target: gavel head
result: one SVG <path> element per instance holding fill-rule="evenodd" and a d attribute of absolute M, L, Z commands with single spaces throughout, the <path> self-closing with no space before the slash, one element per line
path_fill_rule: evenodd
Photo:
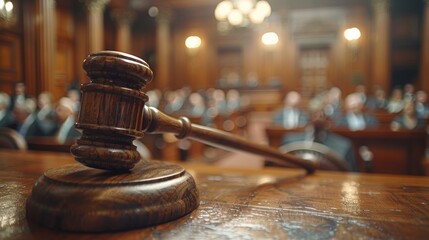
<path fill-rule="evenodd" d="M 141 59 L 128 54 L 112 51 L 102 51 L 90 55 L 84 60 L 83 67 L 91 82 L 81 85 L 82 96 L 80 109 L 76 127 L 82 130 L 82 135 L 70 149 L 76 160 L 89 167 L 120 171 L 132 169 L 136 163 L 140 160 L 140 156 L 132 142 L 135 138 L 143 136 L 142 126 L 144 106 L 148 98 L 142 90 L 152 79 L 153 74 L 147 63 Z"/>

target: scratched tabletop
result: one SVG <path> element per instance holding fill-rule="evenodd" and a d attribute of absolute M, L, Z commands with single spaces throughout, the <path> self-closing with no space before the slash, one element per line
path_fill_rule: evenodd
<path fill-rule="evenodd" d="M 361 174 L 320 171 L 307 176 L 304 171 L 299 169 L 269 168 L 258 170 L 222 168 L 200 164 L 181 164 L 196 180 L 200 195 L 200 206 L 188 215 L 170 222 L 146 228 L 117 232 L 110 232 L 94 234 L 65 232 L 45 228 L 26 220 L 25 202 L 30 193 L 34 183 L 46 170 L 75 162 L 68 153 L 30 152 L 23 152 L 0 150 L 0 239 L 227 239 L 427 239 L 429 235 L 429 178 L 416 176 Z"/>

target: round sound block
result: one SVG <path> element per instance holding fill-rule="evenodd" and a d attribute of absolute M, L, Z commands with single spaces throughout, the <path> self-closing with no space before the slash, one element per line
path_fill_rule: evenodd
<path fill-rule="evenodd" d="M 124 230 L 150 226 L 176 219 L 189 213 L 199 206 L 198 193 L 194 179 L 180 166 L 157 161 L 141 161 L 132 171 L 124 172 L 115 172 L 89 168 L 79 164 L 70 165 L 57 169 L 50 170 L 44 173 L 35 184 L 26 204 L 27 218 L 44 226 L 69 231 L 98 232 Z"/>

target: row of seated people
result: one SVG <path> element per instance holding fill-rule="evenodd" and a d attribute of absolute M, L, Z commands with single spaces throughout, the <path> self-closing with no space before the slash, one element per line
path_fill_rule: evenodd
<path fill-rule="evenodd" d="M 151 90 L 146 93 L 149 97 L 148 106 L 157 108 L 161 111 L 174 117 L 186 116 L 194 123 L 223 130 L 235 134 L 246 135 L 248 120 L 247 115 L 250 111 L 248 99 L 242 97 L 237 89 L 231 89 L 227 91 L 220 89 L 210 88 L 205 90 L 193 91 L 189 87 L 184 87 L 179 89 L 163 92 L 157 89 Z M 204 144 L 193 141 L 176 139 L 172 134 L 159 134 L 157 135 L 147 135 L 141 140 L 151 151 L 154 157 L 159 159 L 174 160 L 183 160 L 200 158 L 204 156 L 207 158 L 214 158 L 216 151 Z"/>
<path fill-rule="evenodd" d="M 167 114 L 174 116 L 184 115 L 193 118 L 201 118 L 200 124 L 207 126 L 215 126 L 214 120 L 216 116 L 221 115 L 226 118 L 231 114 L 237 111 L 248 107 L 249 101 L 241 96 L 239 92 L 235 89 L 231 89 L 225 92 L 224 90 L 211 88 L 205 90 L 193 91 L 188 87 L 184 87 L 176 90 L 167 91 L 163 93 L 157 89 L 151 90 L 147 92 L 149 99 L 147 105 L 157 108 Z"/>
<path fill-rule="evenodd" d="M 284 97 L 284 106 L 274 113 L 272 121 L 274 125 L 280 126 L 286 129 L 301 129 L 300 131 L 290 132 L 283 137 L 281 145 L 284 146 L 299 141 L 308 141 L 320 143 L 326 146 L 347 162 L 347 164 L 352 171 L 358 171 L 358 166 L 356 158 L 355 149 L 351 140 L 328 129 L 347 129 L 350 131 L 355 131 L 369 129 L 389 129 L 390 131 L 409 130 L 420 130 L 425 131 L 426 127 L 426 120 L 427 116 L 420 115 L 416 110 L 418 105 L 416 98 L 404 98 L 402 110 L 397 113 L 391 113 L 385 110 L 384 114 L 391 117 L 381 119 L 377 111 L 366 109 L 362 96 L 357 92 L 348 95 L 335 106 L 342 106 L 333 109 L 332 105 L 323 105 L 323 103 L 333 103 L 328 101 L 319 101 L 319 105 L 316 109 L 312 108 L 303 108 L 301 102 L 301 95 L 297 92 L 291 91 Z M 338 96 L 338 92 L 334 93 Z"/>
<path fill-rule="evenodd" d="M 335 105 L 331 102 L 323 104 L 324 101 L 318 101 L 320 105 L 315 108 L 313 106 L 303 107 L 301 103 L 302 99 L 300 93 L 291 91 L 286 94 L 283 107 L 275 112 L 273 118 L 273 122 L 281 125 L 286 128 L 294 128 L 304 126 L 310 122 L 309 111 L 320 108 L 329 119 L 332 127 L 345 127 L 351 130 L 361 130 L 367 128 L 385 127 L 386 119 L 380 119 L 380 110 L 376 111 L 365 107 L 365 103 L 359 93 L 351 93 L 343 100 L 339 98 Z M 391 118 L 387 118 L 388 123 L 392 130 L 405 129 L 411 129 L 426 128 L 427 113 L 418 112 L 420 102 L 413 98 L 405 98 L 400 112 L 392 113 L 385 111 L 384 115 Z M 429 105 L 425 104 L 423 109 L 429 109 Z"/>
<path fill-rule="evenodd" d="M 80 132 L 73 127 L 75 123 L 79 108 L 79 93 L 75 90 L 69 91 L 68 96 L 61 98 L 58 102 L 54 104 L 50 94 L 46 92 L 41 93 L 36 100 L 26 97 L 23 85 L 17 85 L 15 94 L 10 98 L 6 93 L 0 93 L 0 104 L 1 122 L 0 127 L 6 127 L 14 129 L 22 135 L 26 140 L 30 142 L 30 148 L 35 145 L 34 141 L 38 142 L 37 148 L 40 148 L 42 139 L 39 137 L 47 137 L 54 138 L 58 144 L 71 143 L 80 136 Z M 240 101 L 240 97 L 238 91 L 230 91 L 226 94 L 223 90 L 211 89 L 206 91 L 194 92 L 190 92 L 188 87 L 174 91 L 170 91 L 161 96 L 160 91 L 154 90 L 147 92 L 149 99 L 147 105 L 159 108 L 166 113 L 174 116 L 179 115 L 183 115 L 187 116 L 196 123 L 208 126 L 217 127 L 228 131 L 237 130 L 237 126 L 244 129 L 247 119 L 236 115 L 238 111 L 243 105 L 244 101 Z M 158 148 L 163 148 L 170 140 L 162 135 L 161 142 L 141 140 L 145 144 L 157 144 Z M 241 120 L 232 122 L 228 124 L 228 119 Z M 150 140 L 150 136 L 144 136 Z M 158 157 L 155 153 L 153 157 Z"/>
<path fill-rule="evenodd" d="M 9 128 L 15 130 L 26 139 L 33 137 L 53 137 L 60 143 L 64 143 L 69 140 L 74 140 L 80 136 L 80 132 L 74 128 L 79 107 L 79 92 L 75 90 L 70 90 L 67 97 L 63 97 L 54 104 L 51 94 L 47 92 L 40 93 L 36 99 L 26 96 L 25 91 L 25 86 L 18 83 L 16 86 L 15 94 L 11 96 L 5 93 L 0 93 L 0 127 Z"/>

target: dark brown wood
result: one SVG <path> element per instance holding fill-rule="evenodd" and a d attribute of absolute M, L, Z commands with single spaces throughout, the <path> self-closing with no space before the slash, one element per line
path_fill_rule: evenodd
<path fill-rule="evenodd" d="M 277 164 L 290 166 L 290 164 L 304 168 L 310 173 L 314 172 L 315 168 L 314 163 L 291 154 L 283 153 L 276 149 L 268 146 L 252 142 L 243 137 L 215 129 L 191 123 L 188 118 L 184 117 L 177 119 L 169 116 L 152 107 L 146 107 L 145 105 L 144 112 L 143 131 L 147 133 L 175 133 L 178 138 L 188 138 L 194 140 L 216 147 L 232 151 L 243 151 L 266 157 Z"/>
<path fill-rule="evenodd" d="M 79 164 L 69 165 L 48 171 L 37 181 L 27 202 L 27 215 L 29 220 L 53 228 L 70 231 L 101 232 L 139 228 L 170 221 L 187 214 L 198 206 L 198 193 L 193 178 L 181 166 L 155 161 L 143 161 L 130 172 L 115 172 L 89 168 Z"/>
<path fill-rule="evenodd" d="M 8 128 L 0 128 L 0 148 L 3 149 L 11 149 L 20 150 L 22 151 L 27 150 L 27 144 L 25 138 L 21 135 L 16 130 Z"/>
<path fill-rule="evenodd" d="M 91 81 L 81 86 L 82 96 L 78 120 L 76 127 L 82 130 L 82 136 L 70 149 L 76 160 L 88 167 L 72 165 L 46 172 L 36 183 L 27 202 L 27 215 L 29 220 L 45 226 L 63 230 L 92 232 L 124 230 L 153 225 L 181 217 L 198 207 L 198 191 L 192 177 L 184 171 L 158 161 L 141 163 L 136 168 L 136 163 L 140 161 L 140 156 L 133 143 L 136 137 L 142 137 L 144 133 L 174 133 L 179 138 L 187 137 L 209 144 L 233 150 L 247 151 L 272 158 L 280 164 L 287 162 L 303 167 L 309 172 L 314 172 L 313 163 L 288 154 L 283 154 L 274 148 L 250 142 L 245 139 L 224 132 L 190 123 L 187 117 L 176 119 L 163 114 L 156 109 L 145 106 L 148 98 L 142 90 L 152 78 L 152 72 L 146 62 L 132 55 L 113 51 L 102 51 L 88 56 L 82 65 Z M 169 168 L 174 168 L 173 173 Z"/>
<path fill-rule="evenodd" d="M 372 129 L 368 129 L 360 131 L 351 131 L 347 129 L 333 128 L 330 131 L 348 138 L 353 142 L 356 156 L 358 163 L 359 171 L 364 172 L 399 174 L 423 175 L 424 171 L 422 164 L 425 154 L 427 134 L 425 130 L 409 130 L 393 131 L 388 128 Z M 285 134 L 291 133 L 299 131 L 303 131 L 303 129 L 285 129 L 281 126 L 266 126 L 266 132 L 270 145 L 279 148 L 282 144 L 282 139 Z M 360 157 L 359 150 L 362 146 L 366 146 L 373 154 L 373 158 L 369 165 Z"/>
<path fill-rule="evenodd" d="M 75 142 L 75 140 L 71 140 L 64 142 L 66 143 L 61 143 L 54 137 L 29 137 L 26 139 L 27 145 L 29 150 L 44 151 L 63 152 L 70 153 L 70 148 Z"/>
<path fill-rule="evenodd" d="M 89 55 L 86 59 L 83 66 L 91 82 L 82 86 L 82 102 L 76 127 L 83 130 L 83 135 L 71 149 L 72 153 L 78 161 L 90 167 L 113 170 L 125 170 L 132 169 L 139 159 L 139 155 L 132 143 L 133 138 L 143 136 L 143 132 L 150 133 L 174 133 L 179 138 L 187 137 L 213 146 L 235 151 L 236 150 L 249 152 L 268 157 L 279 164 L 291 163 L 304 168 L 309 172 L 314 172 L 313 163 L 302 159 L 290 154 L 284 154 L 273 148 L 264 145 L 251 142 L 244 138 L 221 131 L 191 123 L 188 118 L 184 117 L 177 119 L 166 115 L 155 108 L 144 106 L 148 98 L 142 90 L 152 78 L 152 72 L 146 62 L 134 56 L 120 52 L 108 51 L 103 51 Z"/>
<path fill-rule="evenodd" d="M 51 230 L 26 219 L 25 204 L 34 183 L 44 171 L 75 163 L 69 153 L 31 152 L 24 153 L 3 149 L 0 153 L 0 180 L 1 184 L 0 199 L 1 212 L 0 225 L 0 239 L 190 239 L 302 239 L 313 238 L 346 239 L 352 238 L 367 239 L 425 239 L 429 233 L 429 220 L 427 216 L 429 209 L 429 177 L 346 173 L 318 171 L 312 175 L 304 176 L 305 172 L 299 169 L 271 168 L 250 170 L 222 168 L 204 165 L 181 165 L 195 178 L 200 194 L 200 205 L 196 210 L 185 216 L 176 220 L 155 226 L 126 231 L 91 234 Z"/>
<path fill-rule="evenodd" d="M 142 128 L 143 108 L 148 98 L 141 90 L 152 77 L 152 71 L 144 61 L 133 56 L 116 52 L 94 53 L 84 61 L 84 68 L 92 81 L 82 86 L 83 93 L 79 119 L 76 127 L 83 130 L 82 136 L 70 149 L 76 160 L 88 166 L 76 165 L 68 165 L 58 169 L 49 170 L 35 183 L 26 205 L 26 213 L 29 221 L 48 227 L 63 230 L 85 232 L 100 232 L 124 230 L 154 225 L 179 218 L 195 209 L 199 205 L 198 191 L 192 176 L 179 166 L 156 161 L 145 161 L 135 166 L 141 157 L 132 142 L 137 137 L 143 136 Z"/>

